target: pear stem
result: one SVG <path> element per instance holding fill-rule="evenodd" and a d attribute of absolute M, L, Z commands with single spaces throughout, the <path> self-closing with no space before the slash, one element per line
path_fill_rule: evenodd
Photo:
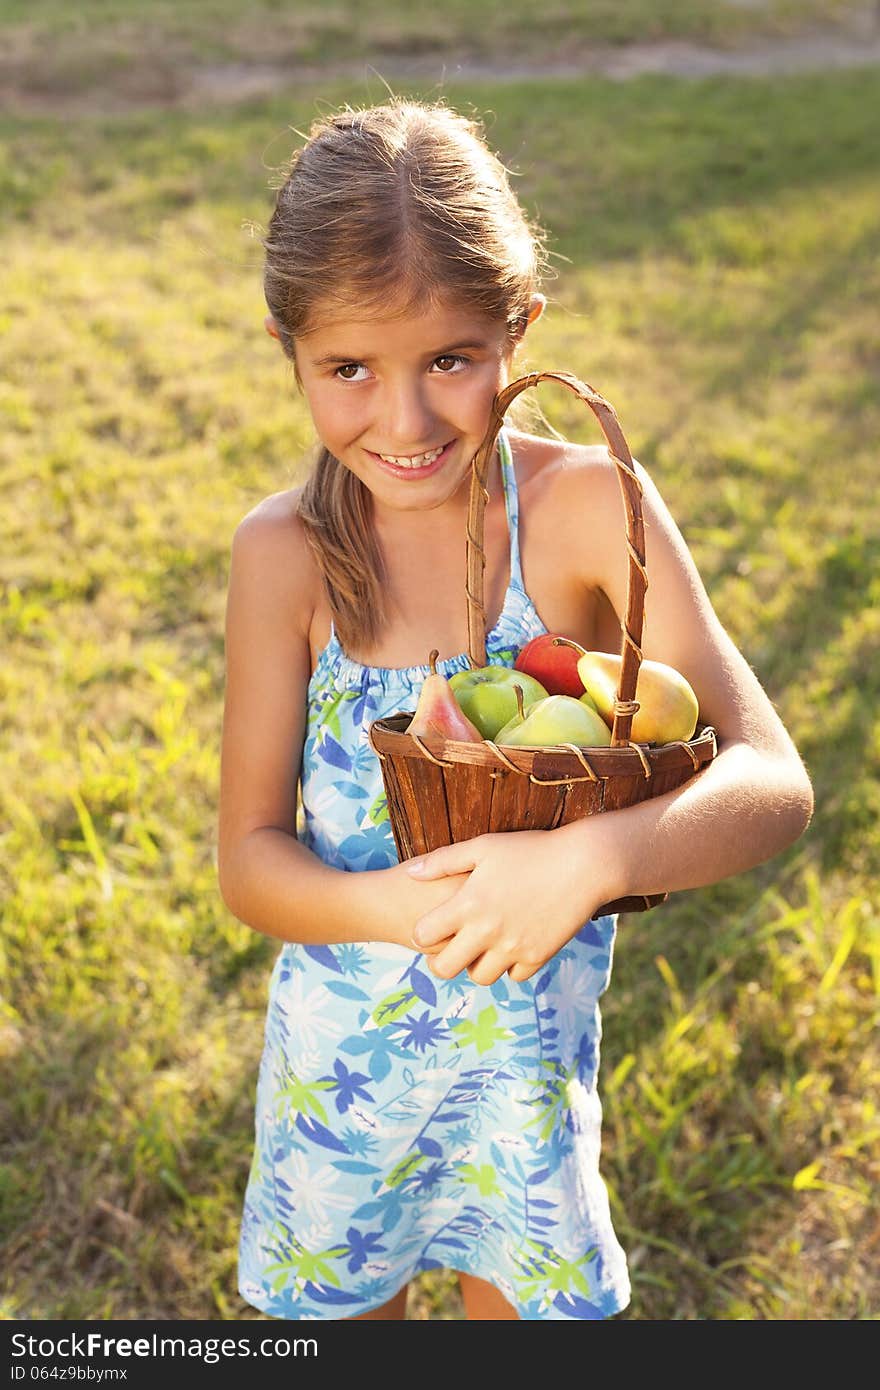
<path fill-rule="evenodd" d="M 432 675 L 436 675 L 436 663 L 439 656 L 439 649 L 435 649 L 430 653 L 429 660 L 430 669 Z"/>
<path fill-rule="evenodd" d="M 522 687 L 515 683 L 513 687 L 517 704 L 517 712 L 520 720 L 524 720 L 524 711 L 523 692 Z"/>
<path fill-rule="evenodd" d="M 557 646 L 565 646 L 574 649 L 582 656 L 586 654 L 586 649 L 576 642 L 565 637 L 558 636 L 553 639 L 552 645 Z"/>

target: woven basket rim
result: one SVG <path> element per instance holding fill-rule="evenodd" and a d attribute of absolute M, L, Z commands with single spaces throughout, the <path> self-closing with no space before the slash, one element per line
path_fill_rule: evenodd
<path fill-rule="evenodd" d="M 610 777 L 639 775 L 648 778 L 656 771 L 690 764 L 695 773 L 717 754 L 717 742 L 714 727 L 700 724 L 690 740 L 678 740 L 656 745 L 631 743 L 621 746 L 576 747 L 572 745 L 549 745 L 541 747 L 499 747 L 491 740 L 468 742 L 429 735 L 416 737 L 406 733 L 413 712 L 402 711 L 373 722 L 370 728 L 370 742 L 379 757 L 425 758 L 441 765 L 462 764 L 486 769 L 493 774 L 505 771 L 532 776 L 541 781 L 600 780 Z"/>

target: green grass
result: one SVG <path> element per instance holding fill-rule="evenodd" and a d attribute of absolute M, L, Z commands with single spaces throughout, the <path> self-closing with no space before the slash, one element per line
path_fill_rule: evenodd
<path fill-rule="evenodd" d="M 90 106 L 119 107 L 177 102 L 188 90 L 187 72 L 219 66 L 264 65 L 299 74 L 373 69 L 379 81 L 415 67 L 441 81 L 463 63 L 489 64 L 501 71 L 511 65 L 563 66 L 590 59 L 598 49 L 668 40 L 712 45 L 724 49 L 817 31 L 865 34 L 871 22 L 868 5 L 851 0 L 666 0 L 560 0 L 537 6 L 526 0 L 468 0 L 383 0 L 382 6 L 343 0 L 307 5 L 294 0 L 164 0 L 88 0 L 5 0 L 0 23 L 0 108 L 87 112 Z"/>
<path fill-rule="evenodd" d="M 535 42 L 541 52 L 571 55 L 573 45 L 596 42 L 614 44 L 672 38 L 729 43 L 760 36 L 792 34 L 812 25 L 844 24 L 859 7 L 850 0 L 769 0 L 749 5 L 732 0 L 664 0 L 662 7 L 649 0 L 559 0 L 539 7 L 524 0 L 478 0 L 448 0 L 439 8 L 432 0 L 384 0 L 381 7 L 345 0 L 310 6 L 287 0 L 258 0 L 244 8 L 237 0 L 200 0 L 196 3 L 156 0 L 82 0 L 74 7 L 61 0 L 5 0 L 1 26 L 9 30 L 25 52 L 40 40 L 64 43 L 67 55 L 99 51 L 135 55 L 143 39 L 160 49 L 174 44 L 176 56 L 239 60 L 244 56 L 272 61 L 319 61 L 357 56 L 366 51 L 429 53 L 438 49 L 488 55 L 528 48 L 533 59 Z"/>
<path fill-rule="evenodd" d="M 0 461 L 5 505 L 0 520 L 0 895 L 2 902 L 0 1044 L 0 1225 L 3 1316 L 62 1319 L 255 1317 L 235 1293 L 235 1242 L 252 1141 L 252 1109 L 269 972 L 276 948 L 223 909 L 215 878 L 215 827 L 223 672 L 222 621 L 229 542 L 238 518 L 260 497 L 298 480 L 312 435 L 289 374 L 263 330 L 258 245 L 242 224 L 268 217 L 271 173 L 319 102 L 366 99 L 367 91 L 330 82 L 226 111 L 0 125 Z M 519 193 L 550 229 L 557 273 L 522 366 L 566 366 L 613 400 L 634 451 L 657 480 L 695 553 L 721 617 L 752 662 L 804 754 L 817 788 L 817 814 L 807 837 L 770 865 L 623 922 L 604 1017 L 605 1165 L 617 1228 L 631 1258 L 635 1299 L 625 1318 L 877 1318 L 877 1262 L 880 807 L 880 555 L 876 471 L 880 219 L 868 112 L 877 108 L 880 77 L 864 73 L 769 81 L 524 82 L 447 89 L 450 101 L 492 112 L 490 136 L 516 174 Z M 451 1280 L 435 1273 L 414 1289 L 411 1317 L 460 1317 Z M 540 399 L 551 421 L 576 439 L 597 437 L 578 403 L 543 387 Z"/>

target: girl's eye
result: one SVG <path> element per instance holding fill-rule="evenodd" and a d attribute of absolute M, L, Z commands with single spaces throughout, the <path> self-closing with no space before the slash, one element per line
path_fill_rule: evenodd
<path fill-rule="evenodd" d="M 450 375 L 455 374 L 468 364 L 468 359 L 458 354 L 445 354 L 433 360 L 433 365 L 439 367 L 440 374 Z M 349 382 L 355 382 L 365 380 L 355 374 L 367 370 L 362 364 L 353 362 L 342 364 L 334 369 L 334 375 L 340 379 Z"/>

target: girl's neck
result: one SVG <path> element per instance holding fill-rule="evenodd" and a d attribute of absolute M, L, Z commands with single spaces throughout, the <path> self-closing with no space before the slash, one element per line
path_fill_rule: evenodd
<path fill-rule="evenodd" d="M 378 510 L 373 522 L 384 566 L 383 593 L 388 621 L 380 639 L 372 646 L 347 650 L 348 655 L 367 666 L 405 668 L 426 662 L 428 652 L 436 645 L 444 657 L 465 650 L 467 645 L 466 594 L 466 540 L 470 474 L 452 499 L 430 511 L 396 512 Z M 494 618 L 501 609 L 508 567 L 509 535 L 498 454 L 491 459 L 487 482 L 490 498 L 485 510 L 483 534 L 488 569 L 487 601 Z"/>

